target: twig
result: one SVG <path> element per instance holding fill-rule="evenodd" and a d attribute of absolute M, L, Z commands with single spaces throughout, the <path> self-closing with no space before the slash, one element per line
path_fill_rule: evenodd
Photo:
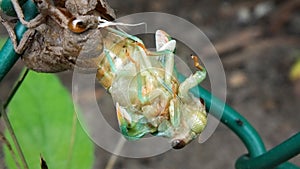
<path fill-rule="evenodd" d="M 18 141 L 11 124 L 9 121 L 9 119 L 7 115 L 6 110 L 5 111 L 4 106 L 2 106 L 1 110 L 5 124 L 9 132 L 16 147 L 16 149 L 19 155 L 21 160 L 24 167 L 24 169 L 29 169 L 29 168 L 26 161 L 23 153 L 20 146 Z"/>
<path fill-rule="evenodd" d="M 76 136 L 77 126 L 77 118 L 75 112 L 73 113 L 72 126 L 71 136 L 70 143 L 68 157 L 68 161 L 66 167 L 67 168 L 71 167 L 70 166 L 70 162 L 72 158 L 72 154 L 74 146 Z"/>
<path fill-rule="evenodd" d="M 11 101 L 17 91 L 21 85 L 27 75 L 29 70 L 26 68 L 23 74 L 22 73 L 19 79 L 15 84 L 10 93 L 7 99 L 3 105 L 1 105 L 0 118 L 2 114 L 6 126 L 9 132 L 16 147 L 17 152 L 19 155 L 23 165 L 25 169 L 29 169 L 28 164 L 27 164 L 23 153 L 22 152 L 21 148 L 18 142 L 17 138 L 15 134 L 12 126 L 7 115 L 6 110 L 7 107 Z"/>
<path fill-rule="evenodd" d="M 4 109 L 6 109 L 12 99 L 22 83 L 27 75 L 29 71 L 28 67 L 27 69 L 26 67 L 23 73 L 15 84 L 11 91 L 10 92 L 10 93 L 6 101 L 3 106 Z M 0 116 L 1 118 L 1 113 Z"/>
<path fill-rule="evenodd" d="M 17 157 L 14 151 L 13 150 L 12 146 L 8 140 L 6 138 L 2 132 L 0 132 L 0 140 L 4 142 L 6 145 L 8 149 L 11 154 L 13 159 L 15 159 L 16 165 L 18 169 L 21 169 L 20 165 L 17 159 Z"/>
<path fill-rule="evenodd" d="M 117 154 L 119 154 L 121 151 L 123 147 L 125 142 L 126 142 L 125 138 L 121 136 L 119 139 L 119 140 L 115 149 L 113 152 L 113 154 L 111 154 L 110 158 L 105 168 L 106 169 L 113 169 L 114 166 L 116 162 L 118 157 Z"/>

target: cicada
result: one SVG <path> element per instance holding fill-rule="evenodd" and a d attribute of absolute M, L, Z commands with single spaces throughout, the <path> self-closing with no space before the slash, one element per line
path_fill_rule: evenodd
<path fill-rule="evenodd" d="M 203 102 L 188 91 L 198 85 L 206 77 L 206 70 L 198 63 L 198 57 L 191 56 L 198 70 L 184 81 L 181 84 L 178 80 L 174 62 L 174 54 L 176 43 L 166 32 L 159 30 L 155 33 L 156 51 L 151 51 L 146 48 L 142 40 L 137 37 L 127 34 L 115 28 L 106 27 L 102 29 L 104 46 L 104 50 L 99 59 L 97 74 L 98 81 L 106 88 L 111 95 L 116 107 L 118 122 L 122 133 L 128 140 L 136 140 L 150 133 L 157 136 L 161 136 L 171 138 L 171 143 L 173 148 L 178 149 L 183 147 L 200 134 L 205 128 L 207 121 L 207 115 Z"/>
<path fill-rule="evenodd" d="M 205 128 L 207 121 L 207 115 L 204 104 L 200 99 L 195 97 L 189 90 L 197 85 L 205 79 L 206 75 L 206 70 L 199 64 L 197 56 L 191 56 L 198 70 L 184 81 L 180 83 L 174 62 L 174 53 L 176 45 L 176 40 L 172 39 L 165 31 L 158 30 L 155 35 L 156 47 L 155 51 L 148 50 L 142 40 L 119 29 L 115 26 L 127 24 L 112 22 L 98 13 L 82 12 L 76 11 L 76 8 L 61 8 L 62 4 L 52 5 L 46 0 L 35 0 L 38 8 L 41 13 L 35 20 L 46 19 L 46 24 L 38 25 L 34 31 L 38 31 L 38 35 L 45 35 L 32 41 L 37 45 L 30 46 L 25 50 L 23 58 L 28 66 L 33 69 L 39 71 L 54 72 L 69 69 L 75 66 L 86 68 L 97 68 L 97 78 L 100 83 L 110 93 L 115 104 L 120 130 L 125 137 L 130 140 L 137 140 L 148 134 L 170 138 L 172 147 L 178 149 L 183 147 L 198 136 Z M 57 33 L 58 41 L 63 46 L 49 46 L 50 42 L 57 42 L 47 33 L 55 31 L 50 29 L 46 34 L 49 23 L 56 23 L 55 30 L 57 26 L 63 35 Z M 43 56 L 36 56 L 36 51 L 42 51 Z M 70 37 L 77 37 L 73 41 Z M 25 55 L 29 53 L 29 57 Z"/>

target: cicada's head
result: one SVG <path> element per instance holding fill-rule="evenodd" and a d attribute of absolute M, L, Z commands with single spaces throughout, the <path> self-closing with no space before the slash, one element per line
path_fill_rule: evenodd
<path fill-rule="evenodd" d="M 171 142 L 172 147 L 175 149 L 180 149 L 182 148 L 198 136 L 204 129 L 207 123 L 207 113 L 206 113 L 204 104 L 198 99 L 192 96 L 189 100 L 188 102 L 183 101 L 181 100 L 177 101 L 177 104 L 174 104 L 174 109 L 175 111 L 172 110 L 173 108 L 170 107 L 170 117 L 171 123 L 173 126 L 173 134 Z M 173 106 L 172 102 L 169 106 Z M 174 117 L 171 116 L 174 115 Z"/>

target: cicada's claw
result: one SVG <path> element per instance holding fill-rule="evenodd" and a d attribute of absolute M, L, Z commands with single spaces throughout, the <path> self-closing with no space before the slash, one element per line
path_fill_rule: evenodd
<path fill-rule="evenodd" d="M 143 137 L 145 134 L 154 132 L 155 131 L 154 127 L 153 129 L 146 125 L 146 119 L 144 119 L 144 117 L 136 115 L 136 114 L 128 112 L 126 109 L 119 105 L 119 103 L 116 103 L 117 115 L 117 117 L 121 133 L 123 134 L 126 139 L 131 140 L 137 140 Z"/>

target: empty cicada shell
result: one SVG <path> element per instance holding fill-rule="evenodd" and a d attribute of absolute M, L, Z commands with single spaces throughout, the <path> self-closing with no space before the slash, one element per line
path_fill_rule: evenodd
<path fill-rule="evenodd" d="M 90 1 L 76 0 L 54 1 L 51 3 L 47 0 L 34 0 L 39 12 L 38 16 L 28 22 L 24 20 L 22 8 L 17 0 L 11 0 L 19 21 L 28 28 L 19 43 L 17 43 L 14 31 L 9 21 L 1 17 L 1 21 L 7 29 L 14 45 L 15 51 L 20 54 L 27 67 L 36 71 L 43 72 L 57 72 L 72 69 L 75 65 L 84 68 L 96 68 L 96 62 L 93 60 L 103 51 L 103 44 L 100 31 L 97 27 L 98 18 L 104 18 L 107 20 L 113 20 L 116 16 L 105 0 L 88 0 Z M 85 53 L 89 53 L 84 60 L 77 60 L 79 53 Z M 73 29 L 79 29 L 83 24 L 86 29 L 83 31 L 77 32 Z M 79 17 L 80 22 L 74 24 Z M 87 42 L 94 45 L 85 45 Z M 71 28 L 69 24 L 73 24 Z M 93 26 L 86 25 L 88 24 L 93 25 Z"/>

